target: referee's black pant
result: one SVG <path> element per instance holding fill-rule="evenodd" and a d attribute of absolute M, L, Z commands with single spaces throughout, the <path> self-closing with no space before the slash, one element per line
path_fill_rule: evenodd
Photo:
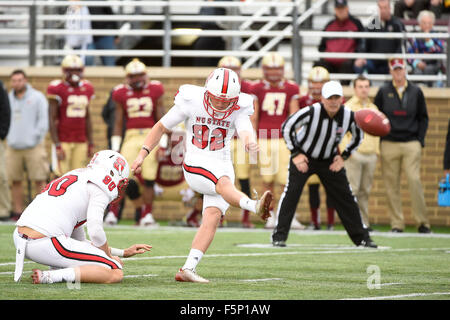
<path fill-rule="evenodd" d="M 359 245 L 361 241 L 370 239 L 368 230 L 364 228 L 361 217 L 359 208 L 355 198 L 352 193 L 346 175 L 344 167 L 338 172 L 334 172 L 329 169 L 333 159 L 327 160 L 319 160 L 309 159 L 309 170 L 305 173 L 300 172 L 293 163 L 290 158 L 288 181 L 280 198 L 278 208 L 278 221 L 272 235 L 272 241 L 286 241 L 290 230 L 291 222 L 293 218 L 304 187 L 309 177 L 314 174 L 318 175 L 326 191 L 328 197 L 330 197 L 330 202 L 334 204 L 337 213 L 343 225 L 349 236 L 355 245 Z"/>

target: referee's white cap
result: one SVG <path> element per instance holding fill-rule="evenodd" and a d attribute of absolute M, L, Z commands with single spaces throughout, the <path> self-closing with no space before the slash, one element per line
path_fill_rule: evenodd
<path fill-rule="evenodd" d="M 341 85 L 338 81 L 329 81 L 325 83 L 322 88 L 322 96 L 326 99 L 327 99 L 334 95 L 341 96 L 342 98 L 343 94 L 343 89 Z"/>

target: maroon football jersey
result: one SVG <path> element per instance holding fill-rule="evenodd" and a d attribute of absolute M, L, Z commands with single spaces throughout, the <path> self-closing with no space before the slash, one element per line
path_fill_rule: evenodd
<path fill-rule="evenodd" d="M 247 80 L 243 79 L 245 80 L 241 80 L 241 92 L 249 94 L 251 94 L 251 88 L 254 82 Z"/>
<path fill-rule="evenodd" d="M 126 129 L 134 129 L 149 128 L 153 127 L 156 122 L 156 111 L 157 101 L 164 93 L 164 86 L 158 81 L 154 81 L 147 82 L 147 84 L 142 90 L 135 90 L 131 87 L 125 84 L 122 84 L 115 87 L 112 94 L 112 99 L 118 103 L 123 107 L 126 121 Z"/>
<path fill-rule="evenodd" d="M 320 98 L 319 100 L 314 99 L 311 95 L 307 94 L 299 98 L 299 109 L 301 109 L 305 107 L 309 106 L 315 103 L 320 102 Z"/>
<path fill-rule="evenodd" d="M 184 148 L 177 147 L 169 151 L 163 158 L 158 160 L 158 165 L 157 176 L 155 180 L 159 185 L 164 186 L 173 186 L 182 183 L 184 180 L 184 176 L 182 166 L 184 154 Z M 183 140 L 179 140 L 183 143 Z M 177 145 L 174 142 L 173 145 Z M 165 148 L 161 150 L 166 150 Z"/>
<path fill-rule="evenodd" d="M 267 138 L 278 139 L 282 137 L 281 132 L 282 123 L 286 120 L 289 115 L 289 107 L 292 99 L 298 99 L 299 93 L 299 86 L 295 82 L 287 80 L 281 81 L 277 87 L 272 87 L 266 80 L 261 80 L 252 86 L 252 93 L 257 98 L 259 110 L 258 137 L 262 134 L 260 130 L 265 130 Z"/>
<path fill-rule="evenodd" d="M 90 101 L 94 95 L 94 89 L 92 85 L 89 81 L 85 80 L 80 81 L 79 86 L 75 87 L 72 86 L 67 82 L 60 80 L 54 80 L 49 85 L 47 89 L 47 97 L 58 101 L 58 122 L 57 129 L 59 140 L 62 142 L 87 142 L 86 129 L 86 117 L 88 108 Z"/>

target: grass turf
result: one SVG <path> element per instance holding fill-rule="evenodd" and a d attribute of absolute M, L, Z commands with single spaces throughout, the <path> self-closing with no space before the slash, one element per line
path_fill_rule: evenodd
<path fill-rule="evenodd" d="M 20 283 L 14 283 L 13 278 L 15 252 L 12 235 L 15 226 L 6 224 L 0 225 L 0 300 L 40 299 L 73 300 L 297 300 L 322 300 L 370 298 L 389 299 L 450 299 L 450 228 L 439 228 L 431 235 L 422 235 L 415 233 L 394 234 L 383 231 L 386 227 L 376 226 L 372 237 L 381 249 L 356 248 L 339 226 L 337 231 L 291 231 L 286 248 L 275 248 L 270 245 L 271 231 L 258 228 L 253 230 L 234 228 L 219 228 L 213 243 L 197 268 L 198 273 L 212 282 L 208 284 L 178 283 L 174 279 L 175 272 L 182 266 L 189 251 L 191 242 L 196 230 L 191 228 L 163 226 L 151 229 L 130 226 L 128 222 L 123 222 L 119 226 L 106 228 L 109 245 L 116 247 L 126 247 L 134 243 L 148 243 L 154 247 L 151 252 L 128 259 L 123 259 L 125 279 L 120 283 L 111 285 L 91 284 L 68 285 L 64 283 L 46 285 L 32 285 L 30 279 L 31 269 L 46 267 L 26 260 L 23 277 Z M 373 273 L 372 269 L 380 272 Z"/>

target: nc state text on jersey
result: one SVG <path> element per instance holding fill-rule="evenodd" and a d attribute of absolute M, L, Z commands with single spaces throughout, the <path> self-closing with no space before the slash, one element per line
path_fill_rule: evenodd
<path fill-rule="evenodd" d="M 200 117 L 196 117 L 196 122 L 198 123 L 215 125 L 229 128 L 230 126 L 230 122 L 228 121 L 218 120 L 211 118 Z"/>

